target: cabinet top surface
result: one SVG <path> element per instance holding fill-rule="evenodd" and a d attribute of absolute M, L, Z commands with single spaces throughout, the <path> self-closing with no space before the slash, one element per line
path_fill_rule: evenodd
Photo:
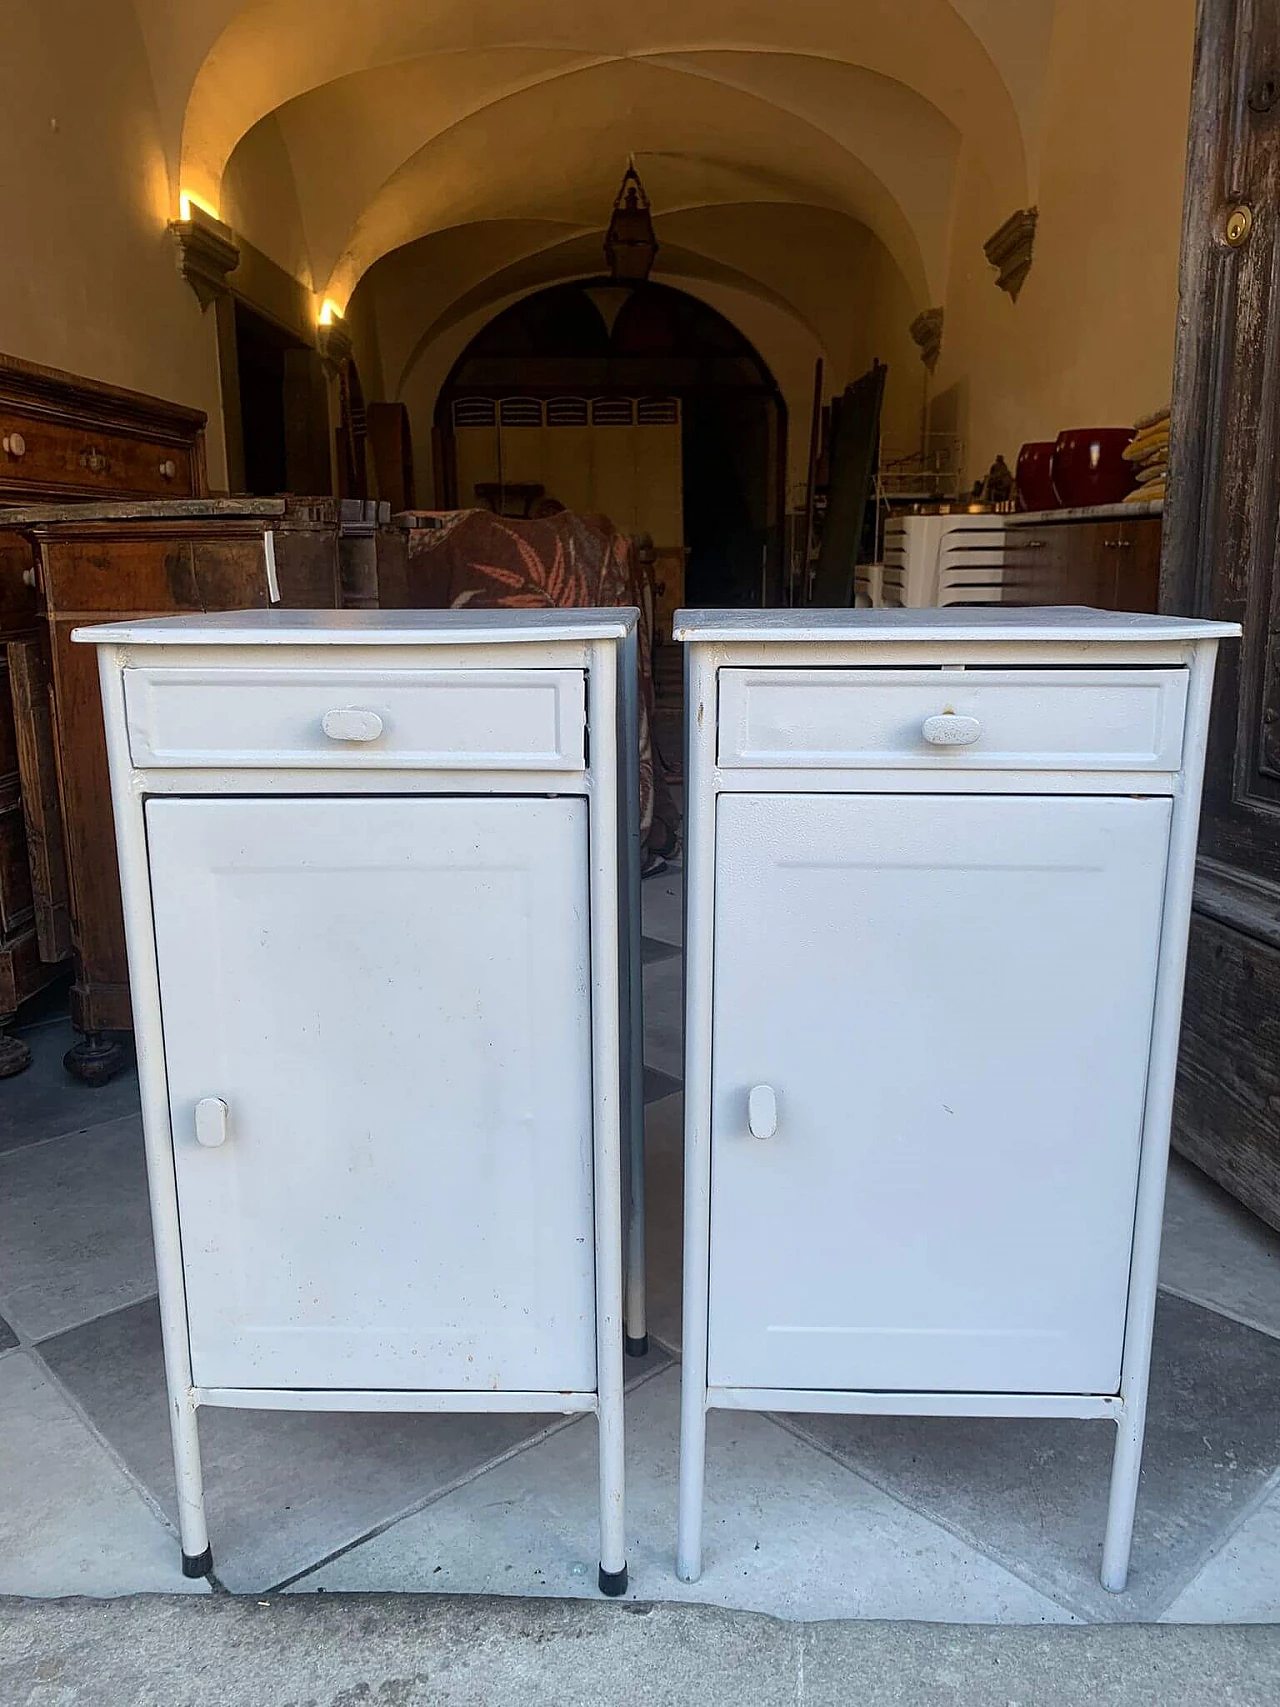
<path fill-rule="evenodd" d="M 592 609 L 324 610 L 258 610 L 206 613 L 103 624 L 75 630 L 71 639 L 82 643 L 121 645 L 209 645 L 318 646 L 448 644 L 452 645 L 621 639 L 634 630 L 639 612 L 632 607 Z"/>
<path fill-rule="evenodd" d="M 1240 635 L 1240 625 L 1202 619 L 1097 610 L 1085 607 L 973 608 L 948 607 L 923 609 L 714 609 L 677 611 L 673 623 L 673 638 L 690 642 L 738 643 L 955 642 L 1165 643 L 1223 639 Z"/>

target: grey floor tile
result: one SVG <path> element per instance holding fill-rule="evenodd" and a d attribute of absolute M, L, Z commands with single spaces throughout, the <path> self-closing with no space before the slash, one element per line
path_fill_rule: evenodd
<path fill-rule="evenodd" d="M 677 957 L 646 966 L 644 970 L 644 1063 L 680 1080 L 683 1070 L 682 981 L 682 960 Z"/>
<path fill-rule="evenodd" d="M 680 1376 L 674 1368 L 637 1389 L 628 1402 L 628 1547 L 631 1599 L 698 1602 L 806 1619 L 842 1616 L 1028 1622 L 1060 1620 L 1063 1611 L 995 1564 L 759 1416 L 713 1413 L 708 1464 L 706 1569 L 698 1584 L 683 1584 L 673 1574 Z M 406 1590 L 537 1595 L 592 1595 L 596 1568 L 595 1427 L 583 1420 L 377 1536 L 296 1585 L 296 1590 Z"/>
<path fill-rule="evenodd" d="M 1172 1160 L 1167 1195 L 1160 1271 L 1161 1283 L 1181 1295 L 1234 1316 L 1275 1335 L 1280 1335 L 1280 1235 L 1245 1209 L 1193 1165 L 1175 1156 Z"/>
<path fill-rule="evenodd" d="M 1166 1611 L 1163 1622 L 1199 1624 L 1222 1623 L 1280 1623 L 1280 1490 L 1274 1487 L 1270 1495 L 1225 1542 Z"/>
<path fill-rule="evenodd" d="M 25 1072 L 0 1082 L 0 1153 L 45 1139 L 94 1127 L 138 1110 L 139 1100 L 136 1074 L 131 1067 L 102 1088 L 90 1089 L 69 1077 L 62 1065 L 62 1057 L 75 1039 L 69 1020 L 63 1019 L 23 1029 L 21 1034 L 33 1051 L 33 1063 Z"/>
<path fill-rule="evenodd" d="M 0 1360 L 0 1594 L 37 1596 L 110 1595 L 206 1588 L 205 1583 L 189 1584 L 181 1574 L 179 1545 L 31 1355 L 23 1351 Z"/>
<path fill-rule="evenodd" d="M 679 866 L 671 865 L 665 871 L 645 880 L 642 885 L 642 913 L 644 935 L 679 946 L 683 939 L 683 872 Z"/>
<path fill-rule="evenodd" d="M 681 1341 L 683 1128 L 683 1097 L 678 1093 L 650 1104 L 646 1110 L 646 1274 L 649 1329 L 662 1343 L 678 1351 Z"/>
<path fill-rule="evenodd" d="M 1157 1617 L 1214 1542 L 1261 1491 L 1280 1460 L 1280 1343 L 1182 1300 L 1165 1296 L 1159 1305 L 1146 1444 L 1129 1591 L 1114 1597 L 1097 1582 L 1114 1430 L 1105 1422 L 869 1418 L 809 1416 L 790 1419 L 797 1429 L 918 1509 L 936 1518 L 1055 1597 L 1098 1619 L 1129 1620 Z"/>
<path fill-rule="evenodd" d="M 18 1345 L 18 1339 L 7 1321 L 0 1317 L 0 1353 L 7 1351 Z"/>
<path fill-rule="evenodd" d="M 140 1116 L 130 1115 L 79 1133 L 0 1155 L 0 1310 L 29 1337 L 38 1340 L 152 1294 L 156 1287 Z"/>
<path fill-rule="evenodd" d="M 268 1601 L 228 1596 L 179 1605 L 148 1596 L 109 1609 L 109 1619 L 90 1603 L 0 1606 L 0 1695 L 8 1707 L 315 1707 L 594 1707 L 675 1707 L 798 1707 L 796 1632 L 771 1619 L 692 1608 L 612 1605 L 601 1601 L 520 1601 L 429 1596 L 357 1597 L 285 1596 Z"/>
<path fill-rule="evenodd" d="M 681 950 L 679 945 L 648 936 L 641 937 L 642 964 L 649 964 L 680 955 Z"/>
<path fill-rule="evenodd" d="M 512 1415 L 417 1416 L 277 1413 L 206 1408 L 200 1412 L 200 1437 L 205 1470 L 207 1509 L 216 1574 L 234 1592 L 259 1592 L 293 1575 L 541 1431 L 557 1418 Z M 172 1516 L 174 1495 L 157 1307 L 149 1301 L 88 1324 L 41 1345 L 41 1353 L 129 1467 Z"/>
<path fill-rule="evenodd" d="M 1243 1707 L 1270 1707 L 1275 1701 L 1280 1632 L 1168 1628 L 1150 1625 L 1027 1629 L 968 1629 L 938 1625 L 874 1625 L 841 1623 L 810 1626 L 802 1632 L 803 1707 L 991 1707 Z"/>
<path fill-rule="evenodd" d="M 681 1088 L 681 1080 L 656 1068 L 645 1066 L 644 1071 L 644 1098 L 646 1106 L 678 1093 Z"/>

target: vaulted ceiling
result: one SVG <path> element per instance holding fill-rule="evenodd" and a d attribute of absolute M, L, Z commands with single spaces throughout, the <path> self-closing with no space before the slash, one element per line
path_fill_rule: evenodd
<path fill-rule="evenodd" d="M 811 327 L 826 285 L 812 278 L 814 248 L 787 239 L 797 219 L 832 252 L 870 237 L 889 254 L 917 308 L 942 299 L 960 159 L 976 161 L 1002 214 L 1034 201 L 1041 114 L 1055 0 L 652 0 L 627 7 L 602 0 L 134 0 L 150 62 L 175 187 L 232 216 L 247 237 L 341 307 L 384 256 L 449 255 L 447 300 L 433 300 L 419 333 L 523 287 L 599 267 L 599 240 L 627 155 L 634 153 L 653 202 L 666 265 L 691 277 L 702 271 L 782 306 Z"/>

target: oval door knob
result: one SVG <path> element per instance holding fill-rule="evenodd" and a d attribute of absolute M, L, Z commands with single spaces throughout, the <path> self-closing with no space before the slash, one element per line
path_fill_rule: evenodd
<path fill-rule="evenodd" d="M 197 1102 L 195 1110 L 195 1135 L 198 1143 L 205 1147 L 218 1147 L 226 1141 L 228 1124 L 228 1105 L 221 1098 L 207 1097 Z"/>
<path fill-rule="evenodd" d="M 750 1090 L 748 1100 L 748 1123 L 751 1134 L 758 1139 L 765 1139 L 774 1136 L 777 1130 L 777 1104 L 774 1089 L 767 1085 L 757 1085 Z"/>
<path fill-rule="evenodd" d="M 981 734 L 981 724 L 976 718 L 949 713 L 926 718 L 922 727 L 923 738 L 929 743 L 938 746 L 960 746 L 972 744 L 978 740 Z"/>
<path fill-rule="evenodd" d="M 4 451 L 12 458 L 19 459 L 25 454 L 27 448 L 23 435 L 16 431 L 5 435 L 2 442 Z"/>
<path fill-rule="evenodd" d="M 322 718 L 322 727 L 326 736 L 336 741 L 370 742 L 382 735 L 384 726 L 382 718 L 374 711 L 356 708 L 341 708 L 327 711 Z"/>

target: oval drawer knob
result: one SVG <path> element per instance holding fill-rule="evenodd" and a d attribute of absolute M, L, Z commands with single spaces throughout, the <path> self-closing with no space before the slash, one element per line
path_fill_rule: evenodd
<path fill-rule="evenodd" d="M 928 717 L 923 723 L 922 732 L 924 739 L 931 744 L 938 746 L 965 746 L 976 742 L 981 734 L 981 724 L 976 718 L 949 713 Z"/>
<path fill-rule="evenodd" d="M 221 1098 L 207 1097 L 198 1101 L 195 1108 L 195 1135 L 198 1143 L 205 1147 L 218 1147 L 226 1141 L 228 1124 L 228 1105 Z"/>
<path fill-rule="evenodd" d="M 776 1095 L 772 1087 L 767 1085 L 757 1085 L 750 1090 L 748 1100 L 748 1123 L 751 1134 L 758 1139 L 766 1139 L 774 1136 L 777 1130 L 777 1106 Z"/>
<path fill-rule="evenodd" d="M 338 708 L 326 712 L 322 719 L 322 727 L 326 736 L 335 741 L 371 742 L 381 736 L 384 726 L 382 717 L 374 711 L 356 708 Z"/>

